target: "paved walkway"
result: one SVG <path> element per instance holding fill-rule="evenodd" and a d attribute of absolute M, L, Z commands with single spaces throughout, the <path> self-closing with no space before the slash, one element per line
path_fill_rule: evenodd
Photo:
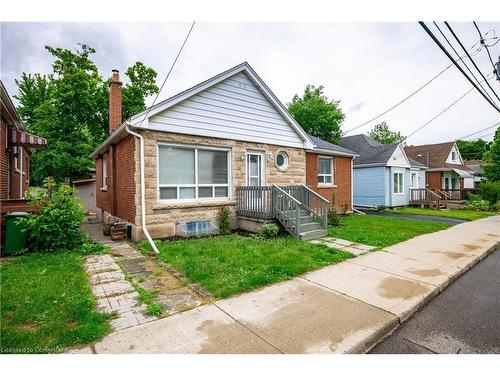
<path fill-rule="evenodd" d="M 376 248 L 376 247 L 364 244 L 352 242 L 347 240 L 331 237 L 325 237 L 313 240 L 308 241 L 315 244 L 320 244 L 325 245 L 329 247 L 349 252 L 355 255 L 361 255 L 372 250 Z"/>
<path fill-rule="evenodd" d="M 374 216 L 380 216 L 393 217 L 405 219 L 410 219 L 418 221 L 426 221 L 439 222 L 454 225 L 465 223 L 468 222 L 465 220 L 450 218 L 421 215 L 404 214 L 398 213 L 397 214 L 388 212 L 369 211 L 365 211 L 366 214 Z"/>
<path fill-rule="evenodd" d="M 393 334 L 376 347 L 370 352 L 377 354 L 431 354 L 435 353 L 446 354 L 476 354 L 495 353 L 500 354 L 500 256 L 500 251 L 498 250 L 491 254 L 459 279 L 406 322 Z"/>
<path fill-rule="evenodd" d="M 405 242 L 334 265 L 249 293 L 222 300 L 162 319 L 111 334 L 95 345 L 93 350 L 97 353 L 364 353 L 390 333 L 455 279 L 492 251 L 500 243 L 500 215 L 455 226 L 447 230 L 416 237 Z"/>
<path fill-rule="evenodd" d="M 102 234 L 102 224 L 86 224 L 85 229 L 94 241 L 99 242 L 111 248 L 111 254 L 91 256 L 87 257 L 85 263 L 86 270 L 92 285 L 93 292 L 96 297 L 99 311 L 117 314 L 117 318 L 110 321 L 114 330 L 117 331 L 150 322 L 159 319 L 155 316 L 147 315 L 147 305 L 139 301 L 139 294 L 134 286 L 141 288 L 152 293 L 154 302 L 161 304 L 164 310 L 160 317 L 167 316 L 197 307 L 201 305 L 211 298 L 211 294 L 195 284 L 188 285 L 188 281 L 186 277 L 164 263 L 145 256 L 124 241 L 116 242 Z"/>

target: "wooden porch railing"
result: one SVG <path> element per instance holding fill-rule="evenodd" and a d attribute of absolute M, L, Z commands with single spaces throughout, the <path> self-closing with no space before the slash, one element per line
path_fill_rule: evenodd
<path fill-rule="evenodd" d="M 289 232 L 296 237 L 300 236 L 301 219 L 301 215 L 304 211 L 320 223 L 322 228 L 327 229 L 328 211 L 328 207 L 329 201 L 304 185 L 296 185 L 280 186 L 274 185 L 272 186 L 258 186 L 254 187 L 242 186 L 237 186 L 236 191 L 237 204 L 236 207 L 238 216 L 248 217 L 262 219 L 270 219 L 274 218 L 278 219 Z"/>
<path fill-rule="evenodd" d="M 410 204 L 419 204 L 427 206 L 438 209 L 442 207 L 442 205 L 446 206 L 447 197 L 440 194 L 433 189 L 427 188 L 419 188 L 417 189 L 410 189 Z"/>

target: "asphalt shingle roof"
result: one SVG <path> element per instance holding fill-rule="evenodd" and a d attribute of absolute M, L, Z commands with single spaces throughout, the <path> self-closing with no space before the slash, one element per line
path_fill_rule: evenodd
<path fill-rule="evenodd" d="M 359 156 L 353 160 L 355 165 L 384 164 L 388 162 L 391 157 L 398 146 L 398 144 L 382 144 L 363 134 L 355 135 L 341 138 L 340 145 L 357 153 Z"/>
<path fill-rule="evenodd" d="M 458 169 L 470 172 L 470 168 L 465 165 L 459 164 L 450 164 L 446 162 L 449 155 L 455 142 L 446 142 L 443 143 L 413 146 L 408 146 L 404 148 L 407 156 L 423 163 L 431 169 L 447 169 L 445 168 L 454 169 Z"/>
<path fill-rule="evenodd" d="M 316 146 L 321 149 L 333 151 L 353 155 L 351 156 L 356 156 L 357 154 L 351 150 L 332 143 L 326 141 L 317 137 L 313 136 L 309 134 L 308 136 L 315 145 Z"/>

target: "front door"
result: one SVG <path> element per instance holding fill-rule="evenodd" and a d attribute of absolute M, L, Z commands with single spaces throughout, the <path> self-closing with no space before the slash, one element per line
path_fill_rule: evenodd
<path fill-rule="evenodd" d="M 443 180 L 443 189 L 445 190 L 449 190 L 450 188 L 450 182 L 451 178 L 449 177 L 444 177 Z"/>
<path fill-rule="evenodd" d="M 246 153 L 246 180 L 247 186 L 263 186 L 263 174 L 262 161 L 263 155 L 260 153 Z"/>

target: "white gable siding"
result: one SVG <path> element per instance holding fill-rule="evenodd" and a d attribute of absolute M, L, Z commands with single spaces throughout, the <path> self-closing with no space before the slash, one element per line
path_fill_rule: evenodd
<path fill-rule="evenodd" d="M 453 164 L 463 165 L 463 162 L 460 153 L 456 144 L 455 143 L 451 150 L 446 161 L 446 163 Z M 453 160 L 452 158 L 452 154 L 454 151 L 456 156 L 456 160 Z"/>
<path fill-rule="evenodd" d="M 304 142 L 290 125 L 244 73 L 241 72 L 151 117 L 148 125 L 149 129 L 178 133 L 255 142 L 259 143 L 280 145 L 300 148 L 304 148 Z"/>
<path fill-rule="evenodd" d="M 398 146 L 395 150 L 393 154 L 390 158 L 387 163 L 387 166 L 400 167 L 408 167 L 410 166 L 407 159 L 404 151 L 402 147 Z"/>

